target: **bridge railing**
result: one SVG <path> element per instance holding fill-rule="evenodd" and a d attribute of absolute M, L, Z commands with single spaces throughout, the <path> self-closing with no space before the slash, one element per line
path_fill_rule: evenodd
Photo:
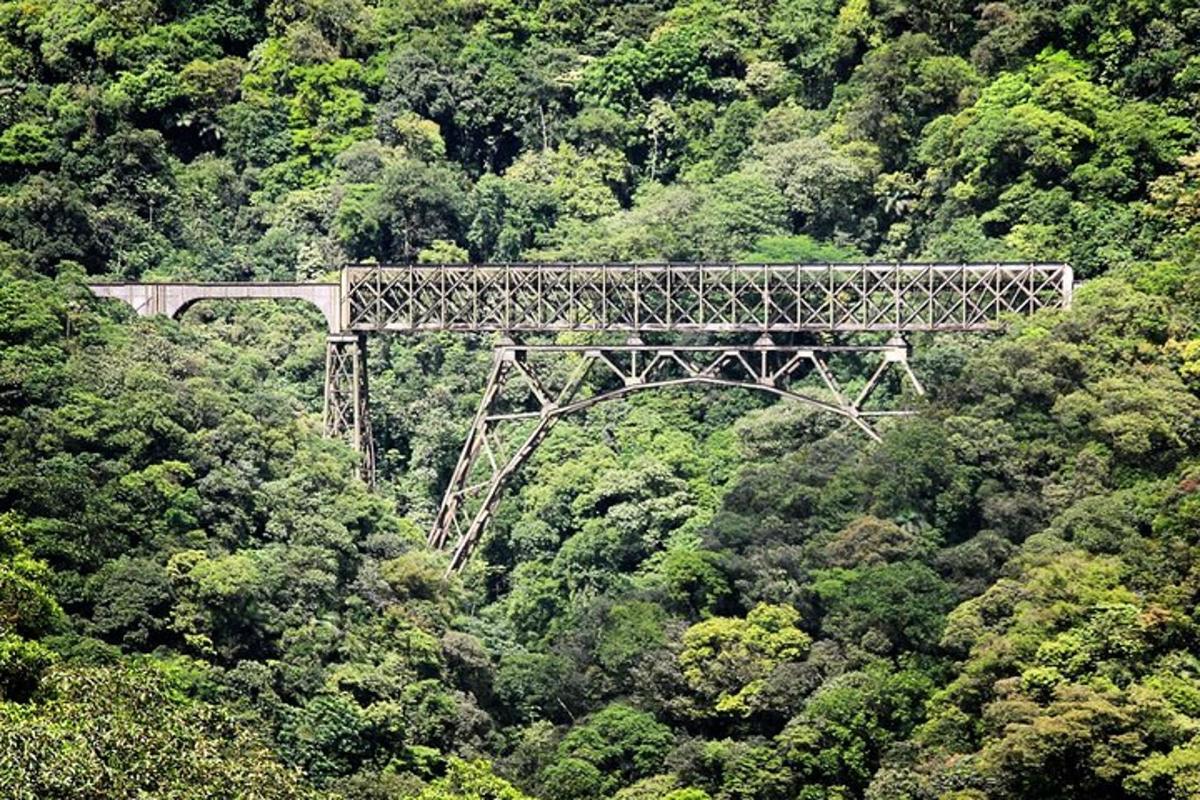
<path fill-rule="evenodd" d="M 410 331 L 433 330 L 545 332 L 573 330 L 642 331 L 938 331 L 990 329 L 1006 314 L 1028 315 L 1042 308 L 1070 306 L 1073 275 L 1066 264 L 824 264 L 752 265 L 677 263 L 515 264 L 359 265 L 342 270 L 342 328 L 357 331 Z"/>

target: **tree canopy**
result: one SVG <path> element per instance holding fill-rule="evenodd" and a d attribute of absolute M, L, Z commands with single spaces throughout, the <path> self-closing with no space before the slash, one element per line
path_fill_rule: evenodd
<path fill-rule="evenodd" d="M 974 5 L 855 0 L 544 0 L 0 1 L 0 795 L 17 798 L 321 798 L 325 800 L 1108 800 L 1178 800 L 1200 796 L 1200 20 L 1190 3 L 1011 0 Z M 372 337 L 368 362 L 380 481 L 373 491 L 354 477 L 355 453 L 321 435 L 323 324 L 314 310 L 288 303 L 200 302 L 176 320 L 144 319 L 88 293 L 84 280 L 324 280 L 347 261 L 551 260 L 1068 260 L 1079 278 L 1073 308 L 1006 320 L 996 333 L 914 337 L 913 365 L 928 389 L 915 417 L 883 419 L 877 444 L 812 408 L 720 388 L 639 393 L 562 420 L 515 479 L 468 570 L 453 578 L 423 540 L 480 396 L 492 342 L 481 336 Z M 870 371 L 852 359 L 836 377 L 861 388 Z"/>

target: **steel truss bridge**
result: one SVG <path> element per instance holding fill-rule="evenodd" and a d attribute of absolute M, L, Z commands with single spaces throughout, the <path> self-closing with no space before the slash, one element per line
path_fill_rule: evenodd
<path fill-rule="evenodd" d="M 901 391 L 891 397 L 925 393 L 909 364 L 908 333 L 994 330 L 1009 316 L 1071 306 L 1074 274 L 1066 264 L 937 264 L 911 263 L 740 265 L 708 263 L 513 264 L 465 265 L 351 265 L 342 269 L 339 283 L 92 283 L 92 292 L 130 304 L 140 315 L 176 315 L 197 301 L 216 299 L 296 299 L 318 306 L 327 324 L 324 424 L 326 435 L 345 439 L 360 453 L 363 478 L 373 481 L 375 462 L 369 417 L 366 347 L 367 334 L 448 331 L 496 334 L 492 366 L 478 409 L 427 539 L 433 548 L 451 548 L 450 571 L 462 569 L 493 516 L 506 483 L 562 416 L 639 390 L 689 385 L 747 388 L 802 402 L 844 418 L 868 437 L 878 438 L 873 422 L 879 417 L 912 413 L 906 408 L 879 407 L 876 389 L 888 382 Z M 588 344 L 546 343 L 567 331 Z"/>

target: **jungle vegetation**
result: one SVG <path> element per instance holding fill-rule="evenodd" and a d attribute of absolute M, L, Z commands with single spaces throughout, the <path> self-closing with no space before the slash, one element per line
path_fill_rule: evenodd
<path fill-rule="evenodd" d="M 1179 800 L 1200 797 L 1200 11 L 1187 0 L 215 0 L 5 0 L 0 3 L 0 795 L 7 798 L 277 798 L 467 800 Z M 506 497 L 488 540 L 460 579 L 422 541 L 483 385 L 490 341 L 458 335 L 373 338 L 371 384 L 382 479 L 374 492 L 353 477 L 354 453 L 321 435 L 322 329 L 315 311 L 286 304 L 199 304 L 179 321 L 139 318 L 86 292 L 85 279 L 313 280 L 349 261 L 720 259 L 774 261 L 861 259 L 1067 260 L 1082 280 L 1073 309 L 1011 320 L 1003 333 L 916 338 L 916 367 L 929 389 L 918 417 L 890 422 L 879 445 L 814 410 L 729 390 L 644 393 L 560 423 Z"/>

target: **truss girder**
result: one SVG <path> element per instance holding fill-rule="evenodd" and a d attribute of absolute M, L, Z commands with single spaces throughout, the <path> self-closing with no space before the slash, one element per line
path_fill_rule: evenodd
<path fill-rule="evenodd" d="M 342 298 L 343 328 L 359 331 L 412 331 L 435 330 L 526 332 L 550 332 L 566 330 L 744 332 L 960 331 L 993 329 L 1005 314 L 1028 315 L 1042 308 L 1070 306 L 1072 281 L 1071 267 L 1060 264 L 886 264 L 764 265 L 700 264 L 536 264 L 349 266 L 343 271 Z"/>
<path fill-rule="evenodd" d="M 526 462 L 560 418 L 596 404 L 642 390 L 675 386 L 700 385 L 755 389 L 800 402 L 842 416 L 874 440 L 879 438 L 872 423 L 874 417 L 912 413 L 905 409 L 869 408 L 873 395 L 890 372 L 918 396 L 924 391 L 909 365 L 906 345 L 900 339 L 883 346 L 784 346 L 762 343 L 754 345 L 661 346 L 638 344 L 610 346 L 501 344 L 494 352 L 493 365 L 471 427 L 429 535 L 429 544 L 436 549 L 451 549 L 450 571 L 461 571 L 493 517 L 508 479 Z M 878 361 L 865 384 L 852 394 L 837 380 L 830 363 L 845 357 Z"/>
<path fill-rule="evenodd" d="M 326 365 L 324 395 L 324 431 L 327 437 L 345 439 L 360 455 L 360 474 L 369 485 L 374 483 L 375 468 L 374 447 L 369 415 L 365 337 L 361 335 L 329 335 L 326 340 Z"/>
<path fill-rule="evenodd" d="M 710 333 L 759 332 L 766 343 L 772 333 L 821 332 L 830 333 L 989 330 L 1007 315 L 1029 315 L 1041 309 L 1071 306 L 1073 273 L 1066 264 L 776 264 L 663 263 L 515 264 L 471 265 L 353 265 L 342 268 L 340 283 L 90 284 L 95 294 L 125 301 L 143 315 L 176 314 L 194 302 L 209 299 L 301 299 L 320 307 L 328 327 L 324 420 L 326 434 L 347 440 L 359 453 L 362 477 L 373 483 L 375 460 L 368 409 L 365 335 L 372 332 L 466 331 L 510 334 L 582 331 Z M 430 538 L 440 548 L 457 535 L 455 567 L 461 566 L 496 504 L 503 482 L 536 447 L 559 416 L 640 388 L 693 384 L 748 386 L 815 405 L 844 416 L 873 436 L 869 417 L 898 412 L 867 408 L 878 383 L 895 370 L 920 393 L 902 347 L 878 348 L 884 360 L 851 398 L 825 363 L 840 348 L 728 347 L 549 347 L 506 345 L 497 350 L 497 363 Z M 583 383 L 571 385 L 542 376 L 532 364 L 540 353 L 577 358 L 585 369 L 579 381 L 604 371 L 615 384 L 603 391 L 579 394 Z M 528 425 L 516 456 L 501 454 L 495 427 L 512 421 Z M 506 413 L 494 410 L 513 380 L 527 387 L 527 408 Z M 817 391 L 797 391 L 794 378 L 802 372 Z M 489 473 L 476 481 L 477 464 L 488 464 Z M 839 351 L 863 354 L 872 348 L 846 347 Z"/>

